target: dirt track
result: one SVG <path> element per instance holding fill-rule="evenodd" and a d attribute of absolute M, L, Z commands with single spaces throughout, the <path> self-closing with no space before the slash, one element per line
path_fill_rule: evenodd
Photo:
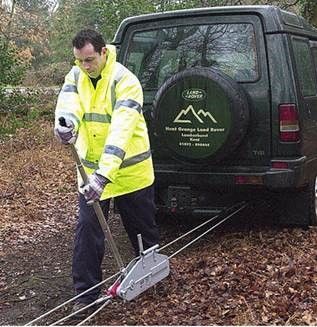
<path fill-rule="evenodd" d="M 155 292 L 151 290 L 130 303 L 115 302 L 97 316 L 93 324 L 104 325 L 268 325 L 278 324 L 299 325 L 317 325 L 317 228 L 307 230 L 278 228 L 262 221 L 275 219 L 266 213 L 255 217 L 249 212 L 245 212 L 233 222 L 212 234 L 171 261 L 172 271 L 170 277 L 158 285 Z M 52 125 L 43 120 L 35 128 L 20 130 L 14 138 L 0 142 L 0 325 L 21 325 L 59 304 L 73 295 L 71 276 L 71 256 L 76 210 L 76 200 L 75 169 L 69 152 L 55 142 L 52 136 Z M 117 215 L 111 215 L 110 224 L 126 263 L 132 256 L 131 248 Z M 162 226 L 162 243 L 188 229 L 185 223 L 175 222 Z M 105 275 L 111 275 L 115 270 L 115 265 L 108 253 L 104 261 Z"/>

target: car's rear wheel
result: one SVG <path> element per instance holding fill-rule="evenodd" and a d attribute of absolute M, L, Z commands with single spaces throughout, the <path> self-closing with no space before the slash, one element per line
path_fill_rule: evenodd
<path fill-rule="evenodd" d="M 292 191 L 284 192 L 280 194 L 275 194 L 271 199 L 273 204 L 274 212 L 277 216 L 278 222 L 282 225 L 293 225 L 305 227 L 317 225 L 317 178 L 316 176 L 302 189 Z"/>
<path fill-rule="evenodd" d="M 166 81 L 158 91 L 154 101 L 154 118 L 156 134 L 163 147 L 168 149 L 171 156 L 184 162 L 203 164 L 215 163 L 230 155 L 238 146 L 246 134 L 249 121 L 249 104 L 246 95 L 241 86 L 227 75 L 213 68 L 194 67 L 176 74 Z"/>

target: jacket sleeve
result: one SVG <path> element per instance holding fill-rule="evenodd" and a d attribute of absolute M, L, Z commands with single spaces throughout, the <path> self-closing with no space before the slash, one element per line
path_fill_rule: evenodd
<path fill-rule="evenodd" d="M 77 130 L 79 126 L 83 116 L 83 112 L 79 97 L 77 88 L 79 76 L 80 71 L 78 67 L 74 66 L 69 73 L 65 76 L 65 81 L 61 90 L 58 97 L 57 102 L 55 113 L 55 127 L 57 126 L 59 117 L 63 117 L 72 120 L 75 124 L 75 129 Z"/>
<path fill-rule="evenodd" d="M 142 88 L 139 81 L 132 73 L 127 70 L 125 74 L 117 84 L 115 89 L 116 101 L 113 111 L 108 136 L 105 143 L 104 151 L 100 158 L 98 173 L 106 177 L 112 182 L 114 182 L 116 175 L 125 156 L 126 151 L 141 115 L 142 115 L 143 97 Z"/>

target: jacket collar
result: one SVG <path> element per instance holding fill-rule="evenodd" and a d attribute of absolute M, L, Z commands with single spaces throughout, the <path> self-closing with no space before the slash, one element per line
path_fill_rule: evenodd
<path fill-rule="evenodd" d="M 101 77 L 103 78 L 107 76 L 110 76 L 115 64 L 116 60 L 116 50 L 115 46 L 111 45 L 108 45 L 106 46 L 107 50 L 107 57 L 105 66 L 101 72 Z"/>

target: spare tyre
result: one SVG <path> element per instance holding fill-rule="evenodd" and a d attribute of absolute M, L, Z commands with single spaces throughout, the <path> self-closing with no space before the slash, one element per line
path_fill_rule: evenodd
<path fill-rule="evenodd" d="M 237 148 L 246 133 L 249 120 L 249 107 L 246 95 L 241 86 L 228 76 L 214 68 L 195 67 L 179 72 L 164 82 L 156 94 L 154 101 L 154 121 L 156 134 L 161 144 L 167 148 L 173 157 L 182 161 L 201 164 L 206 163 L 217 162 L 229 155 Z"/>

